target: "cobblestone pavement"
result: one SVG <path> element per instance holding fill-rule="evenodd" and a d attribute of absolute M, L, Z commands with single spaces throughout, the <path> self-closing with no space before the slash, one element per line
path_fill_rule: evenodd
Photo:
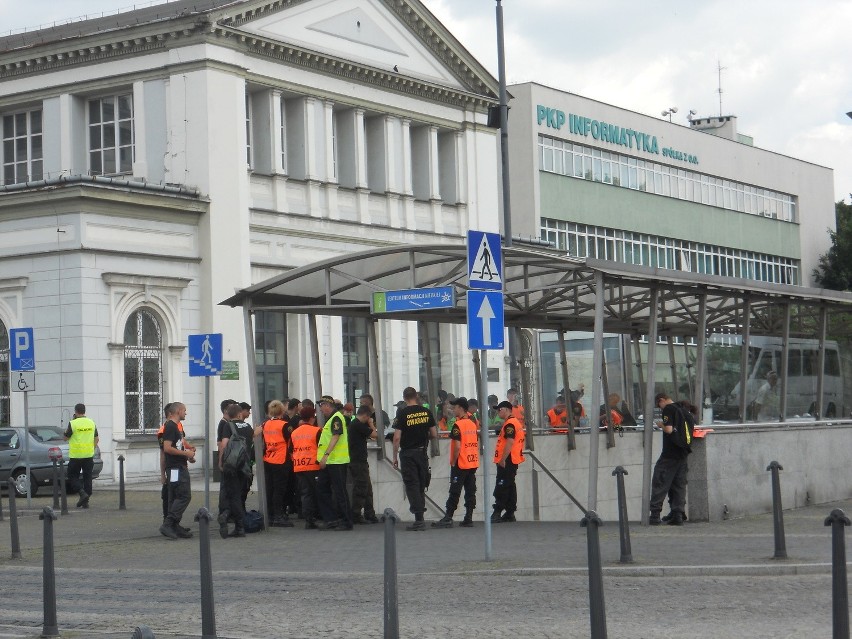
<path fill-rule="evenodd" d="M 617 523 L 607 523 L 601 530 L 608 633 L 614 637 L 764 638 L 831 635 L 831 534 L 822 522 L 833 507 L 850 510 L 850 501 L 785 512 L 789 560 L 773 560 L 772 515 L 713 523 L 691 523 L 681 528 L 631 528 L 634 564 L 621 565 Z M 424 533 L 397 533 L 401 637 L 589 637 L 589 613 L 585 531 L 576 522 L 520 523 L 493 527 L 493 561 L 484 561 L 484 525 L 471 529 L 429 530 Z M 222 540 L 211 533 L 218 637 L 225 639 L 296 637 L 383 637 L 383 526 L 360 526 L 348 534 L 279 528 L 243 539 Z M 193 540 L 170 541 L 157 534 L 159 503 L 156 491 L 127 492 L 128 510 L 119 512 L 116 493 L 97 492 L 88 511 L 76 510 L 54 522 L 59 627 L 64 638 L 128 638 L 137 624 L 149 624 L 158 639 L 201 637 L 198 524 L 185 521 L 197 533 Z M 23 559 L 10 560 L 9 521 L 0 523 L 0 637 L 39 637 L 42 623 L 42 523 L 35 515 L 51 500 L 39 497 L 19 518 Z M 197 496 L 190 510 L 196 513 L 200 500 Z"/>

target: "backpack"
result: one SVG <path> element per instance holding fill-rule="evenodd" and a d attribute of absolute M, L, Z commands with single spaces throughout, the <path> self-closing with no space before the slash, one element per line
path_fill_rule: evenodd
<path fill-rule="evenodd" d="M 685 450 L 687 454 L 691 453 L 691 446 L 694 429 L 696 425 L 695 419 L 690 411 L 678 405 L 678 410 L 681 417 L 680 423 L 676 424 L 672 434 L 672 440 L 676 447 Z"/>
<path fill-rule="evenodd" d="M 264 529 L 263 515 L 256 510 L 245 511 L 243 519 L 243 526 L 246 533 L 254 533 L 259 532 Z"/>
<path fill-rule="evenodd" d="M 248 449 L 244 438 L 238 434 L 234 426 L 233 422 L 229 422 L 231 432 L 231 436 L 228 440 L 223 452 L 222 460 L 223 472 L 230 473 L 248 474 L 249 458 Z"/>

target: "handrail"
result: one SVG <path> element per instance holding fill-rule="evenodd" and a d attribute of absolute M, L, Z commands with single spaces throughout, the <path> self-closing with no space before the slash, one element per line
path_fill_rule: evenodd
<path fill-rule="evenodd" d="M 428 495 L 428 491 L 424 493 L 425 501 L 427 502 L 443 516 L 446 514 L 445 510 L 436 502 Z M 383 461 L 388 465 L 394 470 L 401 475 L 401 469 L 393 466 L 393 462 L 387 454 L 383 454 L 381 461 Z"/>
<path fill-rule="evenodd" d="M 562 484 L 547 468 L 533 452 L 529 450 L 524 450 L 523 454 L 531 457 L 560 489 L 564 492 L 583 513 L 584 515 L 588 515 L 588 510 L 582 506 L 582 505 Z"/>

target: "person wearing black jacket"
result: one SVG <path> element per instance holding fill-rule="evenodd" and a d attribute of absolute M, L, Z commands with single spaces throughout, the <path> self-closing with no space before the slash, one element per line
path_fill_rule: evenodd
<path fill-rule="evenodd" d="M 687 456 L 691 452 L 690 447 L 692 434 L 689 422 L 682 409 L 665 393 L 658 393 L 655 398 L 655 402 L 662 412 L 662 420 L 656 424 L 663 430 L 663 444 L 661 453 L 656 463 L 652 478 L 649 525 L 658 525 L 662 523 L 660 513 L 666 496 L 670 495 L 671 515 L 667 522 L 670 525 L 682 525 L 686 498 L 687 475 L 688 471 Z"/>
<path fill-rule="evenodd" d="M 353 482 L 351 503 L 353 522 L 358 524 L 371 523 L 379 523 L 374 509 L 373 496 L 367 450 L 368 440 L 377 440 L 377 429 L 373 419 L 373 413 L 371 407 L 363 404 L 358 408 L 356 416 L 351 419 L 348 425 L 348 440 L 350 459 L 348 467 Z"/>

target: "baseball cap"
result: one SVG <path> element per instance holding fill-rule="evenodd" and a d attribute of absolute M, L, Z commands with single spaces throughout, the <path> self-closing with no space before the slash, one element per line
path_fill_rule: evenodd
<path fill-rule="evenodd" d="M 508 401 L 503 401 L 498 404 L 490 407 L 493 408 L 491 409 L 498 410 L 505 408 L 511 410 L 513 409 L 513 405 Z"/>
<path fill-rule="evenodd" d="M 450 405 L 463 407 L 464 410 L 468 410 L 469 406 L 467 398 L 461 396 L 449 401 Z"/>

